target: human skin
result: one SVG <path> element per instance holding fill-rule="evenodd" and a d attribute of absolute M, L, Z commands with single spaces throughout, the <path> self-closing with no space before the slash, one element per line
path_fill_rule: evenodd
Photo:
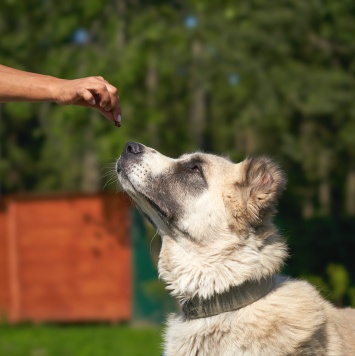
<path fill-rule="evenodd" d="M 57 78 L 56 77 L 23 71 L 2 65 L 0 65 L 0 102 L 18 102 L 22 101 L 33 102 L 49 101 L 64 105 L 74 105 L 95 108 L 110 121 L 119 127 L 121 124 L 121 111 L 119 98 L 117 94 L 117 88 L 112 85 L 100 76 L 94 76 L 70 80 Z"/>

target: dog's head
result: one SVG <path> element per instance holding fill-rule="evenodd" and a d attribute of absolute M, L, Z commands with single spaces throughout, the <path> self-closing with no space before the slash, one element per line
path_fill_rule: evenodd
<path fill-rule="evenodd" d="M 276 163 L 265 157 L 252 158 L 236 164 L 225 158 L 210 154 L 200 153 L 187 154 L 177 159 L 167 157 L 150 148 L 138 143 L 130 142 L 126 146 L 116 165 L 119 179 L 123 188 L 136 202 L 144 214 L 159 231 L 165 234 L 169 233 L 175 236 L 184 236 L 202 243 L 211 240 L 220 232 L 231 231 L 240 232 L 251 228 L 255 229 L 266 221 L 273 212 L 277 198 L 284 188 L 286 179 Z"/>
<path fill-rule="evenodd" d="M 239 163 L 233 163 L 229 159 L 214 155 L 201 153 L 186 154 L 177 159 L 166 157 L 155 150 L 138 143 L 130 142 L 126 146 L 116 165 L 120 183 L 125 191 L 132 197 L 142 212 L 155 227 L 163 238 L 163 244 L 159 264 L 160 274 L 176 295 L 192 296 L 198 294 L 205 297 L 224 290 L 249 278 L 255 279 L 275 272 L 281 265 L 286 255 L 286 249 L 283 242 L 276 233 L 271 223 L 271 219 L 277 199 L 285 186 L 284 175 L 277 164 L 265 157 L 257 157 L 245 160 Z"/>

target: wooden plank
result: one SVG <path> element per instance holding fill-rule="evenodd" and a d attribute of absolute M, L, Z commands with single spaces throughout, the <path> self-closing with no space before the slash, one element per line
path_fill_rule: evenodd
<path fill-rule="evenodd" d="M 0 214 L 0 319 L 6 316 L 8 308 L 9 303 L 9 299 L 8 270 L 7 247 L 6 232 L 7 228 L 6 227 L 7 222 L 6 221 L 7 216 L 5 207 L 1 207 Z"/>
<path fill-rule="evenodd" d="M 18 322 L 21 318 L 21 292 L 19 271 L 18 248 L 17 244 L 18 240 L 17 232 L 16 209 L 16 203 L 10 201 L 8 205 L 7 226 L 7 237 L 8 253 L 9 275 L 9 286 L 10 296 L 9 313 L 8 317 L 10 322 Z"/>

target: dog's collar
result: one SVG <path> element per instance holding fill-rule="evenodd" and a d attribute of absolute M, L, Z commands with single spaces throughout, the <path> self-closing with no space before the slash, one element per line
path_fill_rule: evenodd
<path fill-rule="evenodd" d="M 204 318 L 239 309 L 251 304 L 265 296 L 273 289 L 275 284 L 273 276 L 269 276 L 258 281 L 247 281 L 238 286 L 232 287 L 227 291 L 223 293 L 214 295 L 207 299 L 203 299 L 198 297 L 195 297 L 185 302 L 182 306 L 183 313 L 187 319 L 195 319 Z"/>

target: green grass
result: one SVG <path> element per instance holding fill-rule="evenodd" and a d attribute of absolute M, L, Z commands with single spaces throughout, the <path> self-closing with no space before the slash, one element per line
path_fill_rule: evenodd
<path fill-rule="evenodd" d="M 161 329 L 157 328 L 134 328 L 126 326 L 93 325 L 73 326 L 43 325 L 38 326 L 26 325 L 11 326 L 5 325 L 0 325 L 0 356 L 122 356 L 148 356 L 161 355 Z"/>

